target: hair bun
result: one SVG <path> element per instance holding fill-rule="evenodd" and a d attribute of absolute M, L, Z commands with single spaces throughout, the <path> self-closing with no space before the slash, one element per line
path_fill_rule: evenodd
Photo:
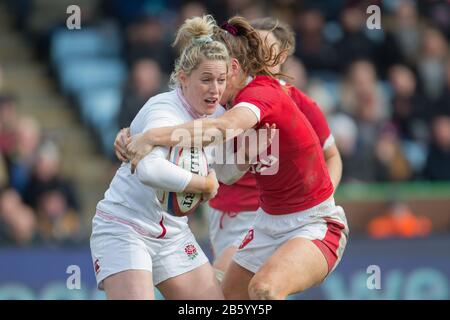
<path fill-rule="evenodd" d="M 213 40 L 211 36 L 207 35 L 203 35 L 198 37 L 193 37 L 192 42 L 197 45 L 203 45 L 208 43 L 213 42 Z"/>

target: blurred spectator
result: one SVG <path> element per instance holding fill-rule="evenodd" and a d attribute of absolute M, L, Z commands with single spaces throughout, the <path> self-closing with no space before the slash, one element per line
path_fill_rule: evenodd
<path fill-rule="evenodd" d="M 439 114 L 445 114 L 450 116 L 450 55 L 447 60 L 445 71 L 445 86 L 443 91 L 440 97 L 437 101 L 436 105 L 435 112 Z"/>
<path fill-rule="evenodd" d="M 13 189 L 7 189 L 3 190 L 0 190 L 0 245 L 11 245 L 22 246 L 34 243 L 37 241 L 36 219 L 31 208 L 23 204 L 19 194 Z"/>
<path fill-rule="evenodd" d="M 430 114 L 432 111 L 429 107 L 429 103 L 425 97 L 416 90 L 416 80 L 414 74 L 408 67 L 400 65 L 396 65 L 389 69 L 389 79 L 393 89 L 393 96 L 391 101 L 392 107 L 392 120 L 402 139 L 413 140 L 422 140 L 426 139 L 425 133 L 423 132 L 427 125 L 426 121 L 430 118 Z"/>
<path fill-rule="evenodd" d="M 376 71 L 373 63 L 367 60 L 357 60 L 350 65 L 346 78 L 342 85 L 341 91 L 341 106 L 342 110 L 356 117 L 360 122 L 375 123 L 385 120 L 389 117 L 389 111 L 387 101 L 387 95 L 378 84 Z"/>
<path fill-rule="evenodd" d="M 31 171 L 36 159 L 38 148 L 41 142 L 41 127 L 34 118 L 25 116 L 19 119 L 17 125 L 15 134 L 16 134 L 15 138 L 16 144 L 10 159 L 10 185 L 14 188 L 19 191 L 21 195 L 24 195 L 26 186 L 29 181 Z"/>
<path fill-rule="evenodd" d="M 9 175 L 8 168 L 5 156 L 4 157 L 3 153 L 0 153 L 0 189 L 9 185 Z"/>
<path fill-rule="evenodd" d="M 337 107 L 337 96 L 325 88 L 323 81 L 322 81 L 317 78 L 308 81 L 308 83 L 306 91 L 309 96 L 318 104 L 325 115 L 329 115 L 335 111 Z"/>
<path fill-rule="evenodd" d="M 118 118 L 120 128 L 129 127 L 137 113 L 147 101 L 151 97 L 160 92 L 162 88 L 163 78 L 159 65 L 155 61 L 148 59 L 142 59 L 135 63 L 132 68 L 130 82 L 125 91 L 124 96 Z"/>
<path fill-rule="evenodd" d="M 333 71 L 337 68 L 338 62 L 338 57 L 336 51 L 332 48 L 331 44 L 327 43 L 323 36 L 324 20 L 322 13 L 319 10 L 311 9 L 299 13 L 297 18 L 298 24 L 298 30 L 296 42 L 297 45 L 295 55 L 304 63 L 307 70 L 315 72 L 320 71 Z"/>
<path fill-rule="evenodd" d="M 444 32 L 447 39 L 450 39 L 450 6 L 448 2 L 444 1 L 436 1 L 430 0 L 432 1 L 419 1 L 418 4 L 420 12 L 426 13 L 428 19 L 434 23 L 432 24 L 436 26 L 443 32 Z"/>
<path fill-rule="evenodd" d="M 265 17 L 265 11 L 261 2 L 256 2 L 242 9 L 238 14 L 242 16 L 249 20 L 249 21 L 262 18 Z"/>
<path fill-rule="evenodd" d="M 175 35 L 179 27 L 183 24 L 185 20 L 197 16 L 201 16 L 209 13 L 207 8 L 202 2 L 193 0 L 195 1 L 188 1 L 184 2 L 175 15 L 175 22 L 171 25 L 167 25 L 167 31 L 169 35 Z M 178 56 L 179 47 L 173 49 L 174 57 Z"/>
<path fill-rule="evenodd" d="M 432 229 L 431 220 L 427 217 L 415 215 L 406 204 L 401 202 L 395 202 L 389 206 L 385 212 L 370 221 L 368 227 L 368 231 L 370 236 L 377 239 L 396 237 L 408 238 L 415 237 L 423 237 L 429 235 Z"/>
<path fill-rule="evenodd" d="M 4 76 L 3 73 L 2 67 L 0 64 L 0 94 L 2 93 L 3 89 Z"/>
<path fill-rule="evenodd" d="M 180 25 L 187 19 L 197 16 L 201 16 L 207 13 L 207 10 L 205 6 L 200 2 L 196 1 L 192 1 L 184 4 L 180 9 L 178 17 L 178 26 L 182 26 Z"/>
<path fill-rule="evenodd" d="M 431 180 L 450 180 L 450 115 L 442 115 L 435 117 L 432 123 L 432 141 L 429 147 L 429 151 L 424 171 L 425 178 Z"/>
<path fill-rule="evenodd" d="M 134 22 L 144 15 L 152 14 L 153 15 L 161 14 L 165 10 L 168 3 L 170 4 L 171 1 L 159 0 L 135 0 L 131 1 L 115 0 L 104 0 L 102 6 L 103 6 L 103 10 L 117 18 L 120 21 L 122 25 L 128 25 Z"/>
<path fill-rule="evenodd" d="M 448 44 L 442 33 L 437 29 L 431 28 L 427 28 L 424 33 L 423 38 L 421 56 L 417 65 L 424 92 L 430 100 L 436 101 L 442 93 L 443 91 L 445 80 L 445 60 L 448 54 Z"/>
<path fill-rule="evenodd" d="M 285 62 L 282 66 L 281 71 L 284 74 L 288 76 L 284 79 L 299 89 L 305 91 L 307 86 L 308 80 L 307 73 L 303 64 L 299 59 L 294 56 L 290 56 Z"/>
<path fill-rule="evenodd" d="M 341 22 L 344 33 L 343 38 L 337 43 L 336 47 L 338 54 L 338 62 L 341 70 L 345 70 L 353 61 L 363 59 L 374 60 L 377 54 L 377 46 L 365 35 L 364 31 L 366 18 L 363 9 L 355 5 L 353 5 L 343 9 L 341 13 Z"/>
<path fill-rule="evenodd" d="M 330 130 L 334 137 L 342 158 L 343 166 L 343 171 L 342 182 L 353 182 L 364 181 L 368 179 L 368 176 L 372 177 L 374 174 L 367 169 L 372 167 L 366 164 L 368 160 L 366 154 L 357 154 L 358 128 L 354 120 L 349 116 L 341 113 L 329 117 Z"/>
<path fill-rule="evenodd" d="M 13 151 L 16 144 L 16 129 L 18 118 L 15 100 L 14 96 L 8 95 L 0 95 L 0 152 L 8 157 Z"/>
<path fill-rule="evenodd" d="M 413 172 L 403 151 L 395 128 L 387 125 L 381 132 L 375 147 L 375 152 L 377 163 L 377 180 L 382 181 L 402 181 L 411 179 L 413 176 Z"/>
<path fill-rule="evenodd" d="M 254 0 L 225 0 L 224 3 L 225 1 L 226 10 L 228 15 L 227 19 L 231 17 L 232 16 L 240 14 L 241 12 L 247 8 L 259 3 L 262 6 L 261 2 L 258 2 Z"/>
<path fill-rule="evenodd" d="M 363 182 L 375 181 L 380 180 L 380 167 L 375 152 L 377 141 L 384 123 L 388 118 L 388 109 L 385 101 L 386 97 L 379 85 L 378 86 L 377 77 L 374 65 L 370 62 L 366 60 L 359 60 L 354 62 L 350 65 L 348 73 L 341 88 L 341 100 L 340 104 L 341 110 L 347 113 L 355 119 L 358 130 L 356 149 L 349 161 L 351 166 L 351 178 Z"/>
<path fill-rule="evenodd" d="M 393 89 L 393 96 L 391 101 L 392 111 L 392 122 L 396 129 L 399 135 L 404 153 L 414 173 L 414 178 L 419 177 L 423 169 L 426 158 L 426 144 L 429 138 L 428 125 L 431 115 L 434 111 L 430 107 L 430 103 L 426 97 L 417 90 L 416 80 L 414 75 L 410 69 L 403 65 L 395 65 L 389 69 L 389 79 Z"/>
<path fill-rule="evenodd" d="M 36 209 L 38 220 L 38 226 L 40 234 L 43 240 L 54 243 L 59 243 L 76 242 L 82 240 L 81 226 L 78 214 L 79 206 L 77 196 L 70 182 L 61 177 L 59 170 L 60 162 L 58 150 L 52 143 L 48 142 L 40 148 L 30 181 L 27 186 L 24 201 Z"/>
<path fill-rule="evenodd" d="M 421 37 L 423 36 L 421 33 L 421 26 L 419 22 L 419 17 L 416 6 L 414 1 L 408 0 L 401 0 L 397 9 L 394 15 L 394 28 L 393 33 L 401 53 L 405 60 L 404 62 L 410 66 L 415 65 L 419 56 Z"/>

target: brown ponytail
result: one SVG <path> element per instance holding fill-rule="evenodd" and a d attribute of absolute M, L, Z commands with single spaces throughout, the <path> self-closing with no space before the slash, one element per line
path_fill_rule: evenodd
<path fill-rule="evenodd" d="M 265 31 L 272 32 L 275 37 L 279 43 L 282 50 L 286 49 L 289 55 L 293 54 L 295 50 L 295 34 L 292 28 L 287 24 L 277 19 L 270 17 L 266 17 L 253 20 L 249 23 L 257 30 L 261 30 Z"/>

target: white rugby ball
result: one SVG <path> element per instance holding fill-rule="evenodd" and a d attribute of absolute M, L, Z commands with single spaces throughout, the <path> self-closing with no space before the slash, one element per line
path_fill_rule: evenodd
<path fill-rule="evenodd" d="M 157 195 L 163 209 L 170 214 L 177 216 L 185 216 L 193 213 L 197 207 L 202 203 L 202 194 L 188 193 L 184 192 L 180 193 L 158 190 Z M 169 161 L 184 169 L 201 176 L 207 176 L 208 172 L 208 165 L 206 155 L 202 148 L 192 147 L 171 147 L 169 154 Z"/>

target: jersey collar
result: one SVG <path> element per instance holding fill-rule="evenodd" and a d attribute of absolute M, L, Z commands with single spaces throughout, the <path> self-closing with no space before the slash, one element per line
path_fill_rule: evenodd
<path fill-rule="evenodd" d="M 195 110 L 187 101 L 184 96 L 181 90 L 181 88 L 177 88 L 176 91 L 179 98 L 182 104 L 185 109 L 193 119 L 196 119 L 205 117 L 205 115 L 202 115 Z"/>

